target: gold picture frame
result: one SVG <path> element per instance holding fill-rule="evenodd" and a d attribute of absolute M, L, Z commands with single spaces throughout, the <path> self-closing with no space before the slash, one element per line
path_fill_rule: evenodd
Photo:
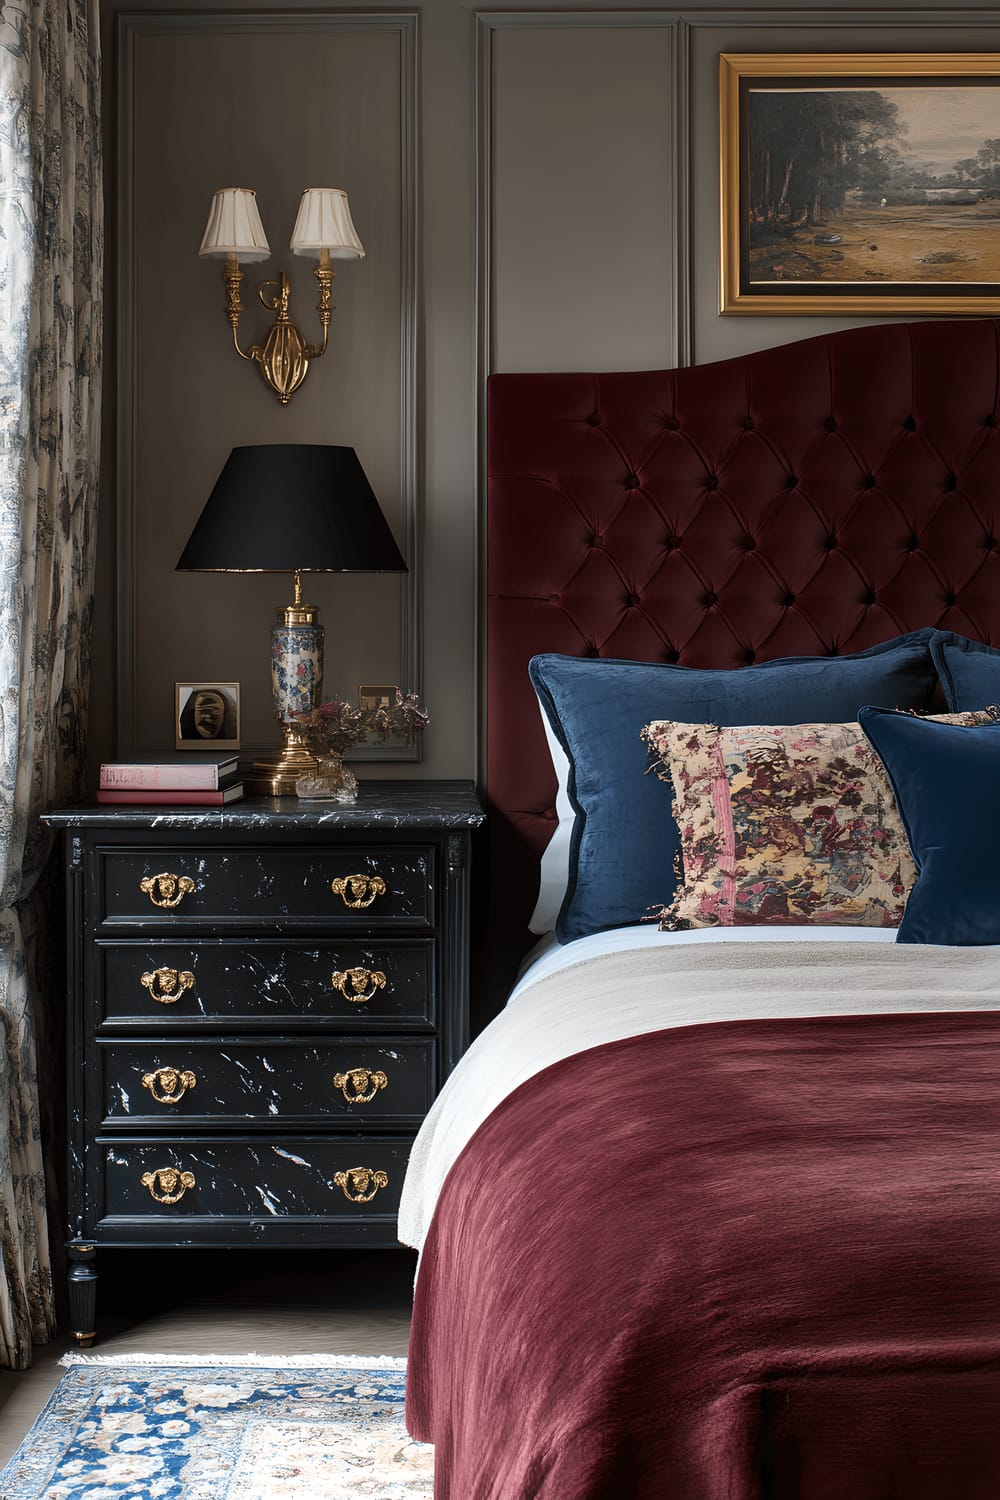
<path fill-rule="evenodd" d="M 722 54 L 720 60 L 721 313 L 740 315 L 809 314 L 994 315 L 1000 313 L 1000 54 Z"/>
<path fill-rule="evenodd" d="M 399 690 L 396 685 L 374 684 L 361 684 L 358 689 L 358 704 L 360 708 L 390 708 L 395 702 Z"/>
<path fill-rule="evenodd" d="M 174 706 L 175 749 L 208 752 L 240 749 L 240 682 L 214 682 L 175 682 Z"/>
<path fill-rule="evenodd" d="M 396 684 L 361 684 L 358 689 L 358 707 L 364 709 L 390 709 L 395 705 L 400 694 L 400 687 Z M 390 733 L 383 738 L 373 733 L 361 744 L 368 746 L 379 744 L 388 744 L 394 747 L 414 746 L 417 737 L 412 734 Z"/>

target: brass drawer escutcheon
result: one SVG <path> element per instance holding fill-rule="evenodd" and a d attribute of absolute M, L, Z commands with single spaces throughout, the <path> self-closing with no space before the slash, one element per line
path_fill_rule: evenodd
<path fill-rule="evenodd" d="M 143 1173 L 141 1180 L 142 1185 L 148 1188 L 152 1197 L 158 1202 L 164 1204 L 174 1204 L 182 1198 L 187 1190 L 195 1186 L 195 1175 L 189 1171 L 179 1171 L 173 1168 L 164 1168 Z"/>
<path fill-rule="evenodd" d="M 194 976 L 192 972 L 163 967 L 151 972 L 143 973 L 140 982 L 149 991 L 151 998 L 162 1004 L 174 1004 L 186 990 L 194 986 Z"/>
<path fill-rule="evenodd" d="M 335 1173 L 334 1183 L 342 1189 L 345 1196 L 353 1203 L 362 1204 L 370 1202 L 375 1196 L 378 1190 L 388 1186 L 388 1175 L 382 1170 L 375 1170 L 365 1167 L 357 1167 Z"/>
<path fill-rule="evenodd" d="M 385 894 L 387 889 L 384 879 L 380 876 L 371 876 L 363 874 L 354 874 L 336 878 L 330 883 L 333 893 L 341 896 L 346 906 L 353 910 L 363 909 L 371 906 L 377 897 Z"/>
<path fill-rule="evenodd" d="M 166 871 L 159 874 L 143 878 L 140 883 L 140 890 L 146 894 L 154 905 L 161 908 L 175 908 L 179 906 L 184 897 L 195 889 L 195 882 L 189 876 L 178 876 Z"/>
<path fill-rule="evenodd" d="M 363 1003 L 371 1000 L 378 990 L 386 988 L 386 974 L 382 971 L 373 971 L 360 966 L 343 971 L 334 971 L 331 977 L 331 985 L 341 992 L 345 999 L 354 1003 Z"/>
<path fill-rule="evenodd" d="M 354 1068 L 345 1073 L 337 1073 L 333 1079 L 333 1085 L 342 1092 L 346 1102 L 364 1104 L 372 1101 L 380 1089 L 387 1087 L 387 1075 L 381 1070 L 372 1072 L 365 1068 Z"/>
<path fill-rule="evenodd" d="M 169 1067 L 161 1067 L 142 1076 L 142 1085 L 149 1090 L 154 1100 L 161 1104 L 173 1104 L 182 1099 L 187 1091 L 194 1088 L 196 1084 L 195 1075 L 189 1070 L 180 1070 Z"/>

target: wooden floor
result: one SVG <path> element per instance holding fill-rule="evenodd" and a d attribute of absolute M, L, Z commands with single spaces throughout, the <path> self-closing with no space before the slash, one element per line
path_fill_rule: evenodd
<path fill-rule="evenodd" d="M 406 1355 L 416 1254 L 402 1249 L 364 1252 L 346 1251 L 273 1252 L 265 1251 L 103 1251 L 100 1256 L 98 1294 L 98 1336 L 92 1354 L 156 1353 L 365 1354 Z M 22 1372 L 0 1371 L 0 1465 L 10 1459 L 63 1372 L 56 1362 L 73 1344 L 64 1327 L 53 1344 L 37 1348 L 32 1368 Z"/>

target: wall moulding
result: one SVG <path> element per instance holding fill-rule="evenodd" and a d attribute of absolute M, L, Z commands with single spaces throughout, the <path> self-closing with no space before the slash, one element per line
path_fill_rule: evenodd
<path fill-rule="evenodd" d="M 125 11 L 117 14 L 113 206 L 117 218 L 115 474 L 116 511 L 116 753 L 154 750 L 168 741 L 170 682 L 208 674 L 241 681 L 244 757 L 273 748 L 267 637 L 276 610 L 291 600 L 291 575 L 175 574 L 173 565 L 230 447 L 251 442 L 328 442 L 355 446 L 409 566 L 406 575 L 304 574 L 327 630 L 324 697 L 353 697 L 363 681 L 391 681 L 422 692 L 420 510 L 423 481 L 419 352 L 418 14 L 414 11 L 297 11 L 277 8 L 265 11 Z M 337 186 L 347 190 L 367 258 L 337 263 L 329 350 L 287 408 L 233 354 L 217 263 L 197 257 L 212 191 L 231 184 L 255 187 L 271 247 L 271 260 L 247 268 L 244 296 L 249 339 L 270 320 L 257 302 L 256 283 L 286 270 L 293 279 L 293 307 L 309 332 L 315 320 L 311 263 L 292 255 L 287 245 L 299 197 L 306 187 Z M 359 748 L 360 759 L 403 761 L 420 759 L 418 745 Z"/>

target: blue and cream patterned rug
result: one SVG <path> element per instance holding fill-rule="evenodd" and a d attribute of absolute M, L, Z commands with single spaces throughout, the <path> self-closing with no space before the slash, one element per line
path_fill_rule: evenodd
<path fill-rule="evenodd" d="M 105 1357 L 70 1354 L 61 1360 L 70 1367 L 12 1460 L 0 1473 L 0 1500 L 238 1500 L 361 1500 L 416 1500 L 433 1495 L 433 1448 L 412 1442 L 404 1428 L 405 1360 L 343 1356 L 217 1356 L 126 1355 Z"/>

